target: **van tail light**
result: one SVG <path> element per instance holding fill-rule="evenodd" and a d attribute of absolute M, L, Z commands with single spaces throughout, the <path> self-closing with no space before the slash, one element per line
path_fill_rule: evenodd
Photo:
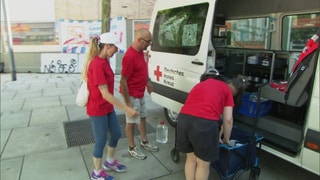
<path fill-rule="evenodd" d="M 306 135 L 305 141 L 304 143 L 304 147 L 305 147 L 316 152 L 320 153 L 320 133 L 319 131 L 311 130 L 313 129 L 308 129 Z"/>

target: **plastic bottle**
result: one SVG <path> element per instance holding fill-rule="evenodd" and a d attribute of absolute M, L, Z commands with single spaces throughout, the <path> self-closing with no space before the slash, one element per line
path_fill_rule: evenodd
<path fill-rule="evenodd" d="M 161 144 L 167 143 L 168 139 L 168 127 L 166 126 L 164 121 L 160 121 L 160 124 L 157 125 L 156 136 L 156 141 L 159 143 L 163 143 Z"/>
<path fill-rule="evenodd" d="M 248 77 L 248 81 L 253 81 L 253 76 L 252 72 L 249 72 L 247 73 Z"/>
<path fill-rule="evenodd" d="M 268 84 L 269 80 L 269 74 L 267 73 L 265 73 L 263 77 L 262 82 L 264 84 Z"/>

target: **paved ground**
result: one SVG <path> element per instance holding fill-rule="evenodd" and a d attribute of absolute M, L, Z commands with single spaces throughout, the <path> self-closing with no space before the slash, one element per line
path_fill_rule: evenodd
<path fill-rule="evenodd" d="M 93 148 L 93 144 L 82 145 L 68 148 L 63 124 L 64 122 L 80 120 L 88 118 L 84 108 L 76 106 L 74 102 L 77 90 L 80 80 L 80 74 L 17 74 L 17 81 L 11 81 L 11 74 L 1 74 L 1 161 L 1 180 L 8 180 L 88 180 L 93 167 L 91 156 Z M 174 179 L 181 180 L 185 179 L 183 170 L 185 158 L 185 154 L 180 154 L 181 161 L 178 163 L 173 162 L 170 154 L 171 150 L 174 146 L 174 129 L 169 126 L 169 142 L 166 144 L 158 144 L 160 148 L 160 152 L 152 153 L 146 152 L 148 156 L 147 160 L 137 160 L 132 158 L 127 155 L 127 142 L 126 138 L 122 138 L 119 143 L 118 150 L 116 155 L 119 161 L 127 165 L 128 169 L 127 173 L 111 173 L 118 180 L 145 180 L 152 179 L 163 180 Z M 261 174 L 260 179 L 270 180 L 279 179 L 309 179 L 307 180 L 319 179 L 319 176 L 314 175 L 262 151 L 261 158 Z M 162 108 L 152 102 L 147 94 L 148 114 L 148 120 L 151 126 L 155 127 L 161 120 L 165 119 Z M 151 142 L 155 143 L 155 132 L 148 135 Z M 217 174 L 213 170 L 209 179 L 217 179 Z M 248 171 L 239 177 L 239 179 L 248 179 Z M 118 88 L 119 76 L 116 76 L 116 88 Z M 115 96 L 120 99 L 119 94 L 116 89 Z M 139 136 L 136 136 L 136 143 L 139 143 Z M 123 114 L 122 112 L 117 110 L 117 114 Z"/>

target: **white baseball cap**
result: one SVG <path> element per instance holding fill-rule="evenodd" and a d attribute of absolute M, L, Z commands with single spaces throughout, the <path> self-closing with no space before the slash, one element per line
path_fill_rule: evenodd
<path fill-rule="evenodd" d="M 107 44 L 114 44 L 118 49 L 120 44 L 119 39 L 114 33 L 110 32 L 107 32 L 100 35 L 100 43 Z"/>

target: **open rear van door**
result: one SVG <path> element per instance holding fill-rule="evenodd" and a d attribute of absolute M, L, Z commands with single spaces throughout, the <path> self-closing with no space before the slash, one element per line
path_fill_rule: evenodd
<path fill-rule="evenodd" d="M 186 0 L 182 1 L 162 0 L 158 0 L 155 4 L 150 27 L 150 30 L 153 36 L 152 40 L 152 44 L 149 50 L 149 58 L 148 67 L 150 80 L 152 83 L 154 92 L 150 95 L 153 101 L 161 105 L 166 104 L 165 108 L 169 109 L 175 112 L 179 112 L 181 107 L 184 103 L 188 93 L 193 86 L 199 82 L 200 76 L 208 66 L 207 61 L 209 52 L 213 49 L 211 45 L 210 39 L 214 6 L 215 1 L 199 0 Z"/>

